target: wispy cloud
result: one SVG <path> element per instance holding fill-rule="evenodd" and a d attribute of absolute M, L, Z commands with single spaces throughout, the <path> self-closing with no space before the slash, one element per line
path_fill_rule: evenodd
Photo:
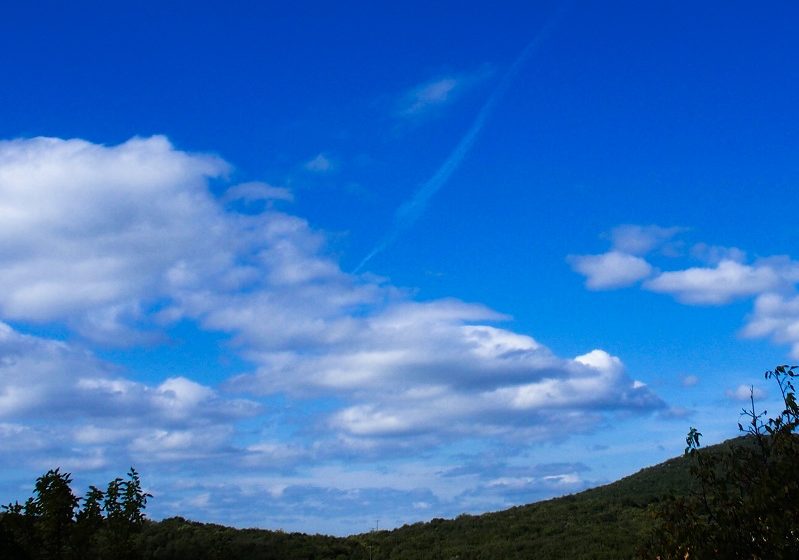
<path fill-rule="evenodd" d="M 304 168 L 309 171 L 316 173 L 323 173 L 331 171 L 334 167 L 334 163 L 332 159 L 324 153 L 320 153 L 305 163 Z"/>
<path fill-rule="evenodd" d="M 694 375 L 686 375 L 681 378 L 681 382 L 684 387 L 693 387 L 697 385 L 700 381 L 698 376 Z"/>
<path fill-rule="evenodd" d="M 261 182 L 248 182 L 232 186 L 226 190 L 222 198 L 223 202 L 240 201 L 247 203 L 266 202 L 275 200 L 288 201 L 293 201 L 293 196 L 290 190 L 284 187 L 277 187 Z"/>
<path fill-rule="evenodd" d="M 414 194 L 411 198 L 399 207 L 395 214 L 392 226 L 380 242 L 362 260 L 355 269 L 357 273 L 370 261 L 393 243 L 401 233 L 413 225 L 425 211 L 429 201 L 447 182 L 468 154 L 495 108 L 512 84 L 516 76 L 526 62 L 550 34 L 563 10 L 563 9 L 550 18 L 536 36 L 528 43 L 515 60 L 481 108 L 470 127 L 447 158 L 430 179 L 425 182 Z M 445 86 L 439 89 L 447 90 Z"/>
<path fill-rule="evenodd" d="M 647 225 L 625 224 L 613 228 L 609 235 L 614 251 L 635 255 L 644 255 L 657 248 L 661 247 L 680 233 L 686 231 L 686 228 L 673 226 L 668 228 L 656 225 Z"/>
<path fill-rule="evenodd" d="M 485 67 L 475 71 L 441 76 L 413 87 L 402 95 L 397 103 L 395 114 L 399 119 L 414 119 L 428 115 L 435 110 L 451 104 L 471 89 L 491 76 L 491 70 Z"/>
<path fill-rule="evenodd" d="M 446 77 L 415 87 L 412 91 L 405 95 L 398 113 L 401 116 L 413 116 L 434 106 L 443 105 L 453 97 L 453 92 L 461 87 L 463 80 L 452 77 Z"/>

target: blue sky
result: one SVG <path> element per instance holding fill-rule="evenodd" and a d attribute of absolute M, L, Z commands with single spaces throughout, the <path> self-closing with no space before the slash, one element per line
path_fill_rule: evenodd
<path fill-rule="evenodd" d="M 135 464 L 152 494 L 151 517 L 178 515 L 234 525 L 346 534 L 438 517 L 495 510 L 604 483 L 680 453 L 687 427 L 695 425 L 713 442 L 735 435 L 737 416 L 751 385 L 766 409 L 777 395 L 761 378 L 765 368 L 799 359 L 799 258 L 793 212 L 797 182 L 797 6 L 718 2 L 696 5 L 574 2 L 564 7 L 552 3 L 319 4 L 146 2 L 142 3 L 18 3 L 5 9 L 0 31 L 0 501 L 26 498 L 35 477 L 55 465 L 73 472 L 78 485 L 101 484 Z"/>

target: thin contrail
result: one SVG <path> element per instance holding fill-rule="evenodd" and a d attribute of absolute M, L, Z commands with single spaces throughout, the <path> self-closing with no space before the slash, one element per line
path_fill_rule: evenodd
<path fill-rule="evenodd" d="M 567 9 L 562 6 L 545 24 L 536 36 L 522 50 L 480 110 L 471 126 L 452 152 L 432 177 L 421 186 L 411 198 L 400 206 L 395 214 L 392 227 L 384 237 L 352 272 L 357 273 L 374 257 L 391 245 L 402 232 L 414 224 L 423 213 L 431 197 L 438 192 L 460 165 L 470 149 L 499 101 L 504 95 L 522 66 L 533 53 L 549 35 L 556 23 Z"/>

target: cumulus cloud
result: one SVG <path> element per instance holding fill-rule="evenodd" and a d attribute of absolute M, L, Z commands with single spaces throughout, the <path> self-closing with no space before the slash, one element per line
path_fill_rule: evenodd
<path fill-rule="evenodd" d="M 693 266 L 671 270 L 659 270 L 637 255 L 650 252 L 685 230 L 674 227 L 624 225 L 614 228 L 610 236 L 614 249 L 604 254 L 567 257 L 573 269 L 586 277 L 586 286 L 590 289 L 609 289 L 623 287 L 643 279 L 642 289 L 672 296 L 681 303 L 692 305 L 724 305 L 743 299 L 754 298 L 755 306 L 740 334 L 752 338 L 771 338 L 774 342 L 790 345 L 792 357 L 799 357 L 799 297 L 795 296 L 799 280 L 799 263 L 788 256 L 782 255 L 758 258 L 748 263 L 746 253 L 738 248 L 696 243 L 691 247 L 690 256 L 701 261 L 704 266 Z M 683 381 L 693 380 L 693 375 Z"/>
<path fill-rule="evenodd" d="M 78 416 L 97 420 L 110 417 L 134 419 L 144 416 L 166 425 L 187 426 L 251 416 L 260 409 L 253 401 L 222 398 L 215 390 L 183 377 L 168 378 L 158 385 L 152 386 L 130 380 L 122 376 L 116 368 L 98 359 L 89 352 L 75 348 L 66 343 L 19 333 L 4 323 L 0 323 L 0 368 L 2 383 L 0 397 L 0 418 L 34 418 Z"/>
<path fill-rule="evenodd" d="M 413 390 L 387 394 L 397 383 L 381 388 L 372 403 L 356 405 L 340 411 L 333 419 L 334 425 L 355 437 L 397 436 L 446 435 L 491 434 L 496 437 L 546 439 L 572 431 L 591 431 L 600 418 L 587 414 L 587 410 L 657 410 L 664 404 L 646 388 L 625 376 L 621 362 L 601 351 L 594 351 L 589 355 L 603 364 L 586 363 L 583 356 L 570 360 L 562 360 L 549 355 L 542 359 L 525 346 L 520 346 L 510 351 L 520 363 L 505 365 L 511 370 L 503 373 L 501 364 L 486 363 L 473 365 L 463 377 L 453 377 L 449 380 L 433 377 L 425 384 L 418 382 Z M 489 369 L 491 380 L 486 380 L 480 367 Z M 557 428 L 553 421 L 556 416 L 564 421 Z M 479 360 L 473 352 L 466 360 Z M 468 380 L 469 373 L 478 379 Z"/>
<path fill-rule="evenodd" d="M 727 303 L 735 299 L 746 297 L 777 289 L 784 284 L 785 276 L 781 270 L 767 263 L 748 265 L 731 260 L 723 260 L 714 267 L 696 267 L 683 270 L 664 272 L 646 282 L 643 286 L 648 290 L 672 295 L 683 303 L 717 305 Z M 790 272 L 790 276 L 795 275 L 795 264 Z"/>
<path fill-rule="evenodd" d="M 207 179 L 222 176 L 228 169 L 227 164 L 215 157 L 176 151 L 164 137 L 136 138 L 117 146 L 107 147 L 79 140 L 41 138 L 0 142 L 0 316 L 6 319 L 41 322 L 64 321 L 86 335 L 111 340 L 124 331 L 125 323 L 140 320 L 147 306 L 167 292 L 169 272 L 181 263 L 193 267 L 218 266 L 230 258 L 230 251 L 212 252 L 205 249 L 223 249 L 227 232 L 218 207 L 207 191 Z M 204 250 L 197 241 L 204 238 L 209 243 Z"/>
<path fill-rule="evenodd" d="M 617 251 L 612 251 L 596 255 L 580 255 L 570 256 L 568 260 L 575 271 L 586 277 L 586 287 L 595 290 L 607 290 L 631 285 L 649 276 L 652 271 L 651 265 L 641 257 Z"/>
<path fill-rule="evenodd" d="M 723 261 L 731 261 L 743 263 L 747 257 L 745 252 L 738 248 L 734 247 L 729 247 L 710 245 L 703 243 L 697 243 L 691 249 L 691 254 L 699 260 L 711 265 L 717 265 Z"/>
<path fill-rule="evenodd" d="M 549 418 L 556 412 L 601 408 L 643 410 L 659 408 L 663 403 L 649 391 L 624 375 L 621 361 L 599 350 L 572 360 L 559 358 L 532 338 L 479 322 L 503 318 L 486 308 L 453 301 L 420 302 L 395 302 L 363 318 L 348 317 L 345 325 L 317 341 L 325 350 L 309 351 L 309 338 L 299 350 L 277 345 L 281 340 L 264 336 L 253 359 L 261 365 L 256 373 L 235 378 L 233 388 L 260 393 L 278 392 L 347 395 L 355 403 L 333 414 L 329 425 L 349 437 L 388 439 L 433 436 L 432 442 L 447 434 L 470 434 L 480 430 L 498 435 L 518 436 L 523 425 L 544 429 L 538 437 L 553 437 L 558 431 L 551 430 Z M 240 322 L 235 327 L 246 331 L 250 325 Z M 584 422 L 584 429 L 593 429 L 593 422 Z"/>
<path fill-rule="evenodd" d="M 765 392 L 760 388 L 749 385 L 743 385 L 743 384 L 734 389 L 728 389 L 725 393 L 728 398 L 738 401 L 749 401 L 752 397 L 756 400 L 761 399 L 765 396 Z"/>
<path fill-rule="evenodd" d="M 668 249 L 664 246 L 675 236 L 686 229 L 681 227 L 663 227 L 655 225 L 644 225 L 626 224 L 614 227 L 607 236 L 611 242 L 612 248 L 608 252 L 590 255 L 571 255 L 567 259 L 575 271 L 586 277 L 586 287 L 593 290 L 607 290 L 629 286 L 651 276 L 654 270 L 652 265 L 642 257 L 657 248 L 661 248 L 661 252 L 674 253 L 673 243 Z"/>
<path fill-rule="evenodd" d="M 229 433 L 236 421 L 256 415 L 262 410 L 255 401 L 223 397 L 216 390 L 183 377 L 173 377 L 153 386 L 126 378 L 118 369 L 100 360 L 88 352 L 62 342 L 20 333 L 5 323 L 0 323 L 0 423 L 4 422 L 6 444 L 0 454 L 0 461 L 10 460 L 15 447 L 14 442 L 40 442 L 30 447 L 25 459 L 38 465 L 56 461 L 61 465 L 80 464 L 82 468 L 98 468 L 136 458 L 138 464 L 154 460 L 183 440 L 187 440 L 194 454 L 208 451 L 208 439 L 212 434 Z"/>
<path fill-rule="evenodd" d="M 533 338 L 499 326 L 509 318 L 483 306 L 450 299 L 422 301 L 384 281 L 343 272 L 326 249 L 326 238 L 301 218 L 276 210 L 269 201 L 290 199 L 290 192 L 261 183 L 242 183 L 214 197 L 208 182 L 223 179 L 230 167 L 218 157 L 182 152 L 162 137 L 134 139 L 114 147 L 82 141 L 41 138 L 0 142 L 0 321 L 0 437 L 10 451 L 19 437 L 27 439 L 39 460 L 84 461 L 99 467 L 122 459 L 178 465 L 190 461 L 246 473 L 274 464 L 289 470 L 304 460 L 326 461 L 378 452 L 414 457 L 420 448 L 469 439 L 537 441 L 596 429 L 608 415 L 618 411 L 646 413 L 665 406 L 651 390 L 625 373 L 622 361 L 599 349 L 575 358 L 559 357 Z M 137 344 L 161 336 L 180 320 L 226 336 L 251 369 L 224 384 L 225 391 L 319 403 L 282 430 L 302 432 L 299 445 L 279 430 L 252 430 L 253 417 L 268 425 L 271 412 L 250 398 L 237 398 L 192 378 L 191 373 L 145 382 L 80 348 L 79 344 Z M 21 333 L 29 323 L 51 324 L 80 335 L 76 344 Z M 410 495 L 411 503 L 436 503 L 427 493 Z M 9 451 L 0 453 L 0 461 L 10 461 Z"/>
<path fill-rule="evenodd" d="M 107 147 L 79 140 L 35 139 L 0 143 L 0 209 L 14 220 L 14 228 L 0 226 L 0 241 L 9 241 L 0 255 L 0 314 L 9 319 L 63 321 L 90 338 L 119 337 L 119 331 L 184 319 L 196 320 L 204 328 L 228 333 L 256 371 L 233 380 L 228 387 L 255 393 L 318 397 L 333 394 L 349 403 L 331 414 L 327 425 L 349 436 L 375 436 L 465 430 L 478 417 L 488 430 L 507 432 L 524 419 L 547 431 L 549 410 L 603 407 L 647 409 L 662 404 L 649 390 L 627 378 L 619 364 L 601 351 L 573 360 L 559 358 L 530 337 L 491 325 L 506 318 L 482 306 L 451 300 L 417 302 L 397 288 L 344 273 L 325 251 L 325 239 L 302 219 L 268 208 L 254 215 L 226 211 L 221 203 L 232 200 L 262 200 L 286 195 L 263 183 L 246 183 L 232 187 L 217 201 L 209 192 L 207 180 L 223 175 L 229 167 L 216 157 L 183 153 L 160 136 Z M 206 418 L 215 415 L 221 402 L 204 387 L 186 378 L 172 378 L 155 387 L 144 387 L 128 381 L 90 377 L 75 383 L 73 389 L 102 396 L 109 409 L 125 410 L 135 402 L 148 404 L 148 413 L 168 421 L 203 402 Z M 606 286 L 613 278 L 637 276 L 649 267 L 628 256 L 615 263 L 627 272 L 594 272 L 595 282 Z M 232 413 L 249 405 L 225 400 L 224 409 Z M 177 440 L 156 435 L 152 439 L 172 447 Z"/>
<path fill-rule="evenodd" d="M 778 343 L 791 345 L 791 356 L 795 359 L 799 359 L 799 296 L 788 296 L 772 293 L 759 295 L 755 301 L 754 310 L 742 332 L 743 336 L 752 338 L 769 337 Z"/>

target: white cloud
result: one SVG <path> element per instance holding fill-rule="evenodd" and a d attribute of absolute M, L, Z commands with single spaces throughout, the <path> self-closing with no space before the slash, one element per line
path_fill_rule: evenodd
<path fill-rule="evenodd" d="M 129 340 L 132 332 L 182 318 L 198 321 L 203 328 L 228 333 L 257 371 L 238 378 L 229 386 L 255 392 L 315 396 L 335 395 L 346 403 L 330 414 L 329 423 L 349 436 L 425 432 L 433 435 L 468 426 L 474 414 L 483 415 L 486 430 L 509 432 L 524 418 L 546 433 L 548 409 L 602 406 L 645 409 L 660 402 L 646 388 L 634 386 L 617 368 L 558 358 L 532 338 L 489 324 L 506 318 L 484 307 L 451 300 L 416 302 L 397 288 L 344 273 L 325 252 L 325 238 L 299 218 L 267 208 L 253 215 L 224 210 L 223 202 L 285 198 L 286 194 L 260 182 L 234 185 L 217 201 L 210 193 L 207 180 L 223 175 L 229 166 L 217 158 L 180 152 L 161 136 L 105 147 L 79 140 L 35 139 L 0 143 L 0 209 L 15 219 L 14 228 L 0 226 L 0 242 L 8 241 L 0 255 L 0 316 L 10 319 L 63 321 L 92 339 Z M 212 390 L 186 378 L 171 378 L 152 388 L 113 376 L 87 376 L 69 389 L 101 397 L 108 411 L 145 410 L 166 422 L 184 422 L 201 404 L 206 418 L 251 413 L 250 403 L 218 398 Z M 634 256 L 610 254 L 600 265 L 614 270 L 593 270 L 591 283 L 603 286 L 649 272 L 648 265 Z M 423 98 L 438 101 L 445 93 L 440 86 L 425 88 Z M 152 442 L 173 443 L 174 437 L 151 436 Z M 12 400 L 19 408 L 31 395 L 16 395 Z"/>
<path fill-rule="evenodd" d="M 715 268 L 699 267 L 661 273 L 644 284 L 645 289 L 652 291 L 674 295 L 680 301 L 685 303 L 717 305 L 727 303 L 735 299 L 754 295 L 779 288 L 786 281 L 781 271 L 766 263 L 751 266 L 730 260 L 722 260 Z"/>
<path fill-rule="evenodd" d="M 110 441 L 127 432 L 126 426 L 146 417 L 149 424 L 170 427 L 208 426 L 217 423 L 226 423 L 259 413 L 259 406 L 252 401 L 224 398 L 211 388 L 181 377 L 170 378 L 158 385 L 152 386 L 123 378 L 116 369 L 87 352 L 65 343 L 20 333 L 0 321 L 0 419 L 77 419 L 80 423 L 74 427 L 74 439 L 83 443 Z M 101 428 L 97 422 L 106 422 Z M 116 437 L 109 430 L 118 432 Z"/>
<path fill-rule="evenodd" d="M 769 337 L 778 343 L 791 345 L 791 356 L 795 359 L 799 359 L 799 296 L 786 297 L 784 295 L 773 293 L 759 295 L 755 301 L 754 310 L 742 332 L 743 336 L 754 338 Z"/>
<path fill-rule="evenodd" d="M 610 409 L 653 410 L 662 407 L 662 402 L 640 383 L 632 380 L 623 374 L 623 367 L 619 359 L 597 350 L 573 360 L 562 360 L 549 355 L 545 359 L 530 352 L 529 346 L 525 345 L 508 351 L 518 363 L 506 364 L 507 372 L 502 370 L 503 364 L 489 362 L 473 364 L 468 368 L 477 379 L 468 379 L 460 374 L 447 376 L 445 372 L 455 372 L 464 365 L 454 361 L 436 364 L 444 370 L 436 375 L 433 371 L 424 391 L 424 381 L 417 381 L 414 391 L 396 391 L 405 378 L 385 380 L 384 385 L 370 393 L 367 403 L 347 408 L 333 417 L 334 425 L 353 436 L 418 436 L 422 434 L 458 434 L 491 433 L 496 437 L 529 437 L 523 426 L 538 426 L 545 429 L 538 437 L 548 438 L 569 431 L 575 427 L 566 421 L 560 429 L 553 426 L 549 418 L 566 417 L 575 412 L 582 417 L 584 429 L 591 429 L 597 418 L 591 419 L 580 411 Z M 465 357 L 464 362 L 479 360 L 474 353 Z M 539 352 L 549 354 L 546 349 L 538 348 Z M 487 372 L 480 372 L 479 367 L 487 368 Z"/>
<path fill-rule="evenodd" d="M 533 338 L 497 325 L 509 318 L 488 308 L 451 299 L 421 302 L 385 281 L 344 273 L 325 248 L 326 239 L 304 220 L 269 207 L 269 200 L 288 200 L 288 193 L 261 183 L 239 184 L 215 199 L 208 181 L 223 178 L 229 166 L 215 157 L 181 152 L 160 136 L 108 147 L 77 140 L 37 139 L 0 142 L 0 321 L 0 450 L 0 462 L 9 462 L 23 437 L 29 446 L 31 461 L 87 462 L 98 469 L 124 462 L 168 462 L 177 468 L 188 460 L 225 474 L 295 468 L 302 462 L 391 454 L 415 458 L 420 448 L 488 437 L 486 446 L 513 439 L 528 442 L 596 429 L 608 412 L 629 411 L 645 414 L 664 405 L 651 390 L 626 375 L 621 361 L 598 349 L 575 359 L 558 357 Z M 231 347 L 252 365 L 252 371 L 228 382 L 225 389 L 280 396 L 292 404 L 319 397 L 322 405 L 298 412 L 273 411 L 247 399 L 234 398 L 185 374 L 144 382 L 78 346 L 99 341 L 130 344 L 160 335 L 179 319 L 231 337 Z M 20 333 L 26 321 L 54 325 L 84 336 L 70 344 Z M 271 427 L 271 414 L 290 416 L 300 442 Z M 255 212 L 237 213 L 237 206 L 259 204 Z M 296 488 L 285 476 L 272 486 Z M 413 502 L 435 502 L 426 494 L 413 497 Z"/>
<path fill-rule="evenodd" d="M 216 157 L 187 154 L 174 149 L 164 137 L 136 138 L 118 146 L 108 147 L 82 141 L 41 138 L 0 142 L 0 300 L 0 318 L 40 322 L 65 321 L 89 337 L 116 339 L 126 323 L 139 321 L 149 304 L 169 291 L 168 278 L 170 269 L 182 262 L 189 268 L 230 266 L 229 231 L 207 189 L 207 178 L 223 176 L 229 166 Z"/>
<path fill-rule="evenodd" d="M 742 263 L 746 260 L 746 253 L 740 249 L 733 247 L 729 247 L 710 245 L 703 243 L 697 243 L 691 249 L 691 254 L 696 258 L 710 265 L 717 265 L 723 261 L 732 261 Z"/>
<path fill-rule="evenodd" d="M 570 256 L 568 260 L 575 271 L 586 277 L 586 285 L 589 289 L 602 290 L 617 288 L 631 285 L 649 276 L 652 271 L 651 265 L 642 258 L 629 254 L 615 251 L 595 255 L 580 255 Z"/>
<path fill-rule="evenodd" d="M 754 310 L 748 319 L 741 335 L 752 338 L 770 337 L 774 342 L 791 345 L 791 356 L 799 359 L 799 296 L 795 296 L 799 282 L 799 263 L 784 255 L 759 258 L 750 263 L 746 262 L 746 253 L 738 248 L 697 243 L 692 246 L 690 256 L 708 265 L 667 271 L 657 271 L 647 262 L 635 255 L 649 252 L 654 248 L 662 245 L 684 229 L 673 227 L 624 225 L 614 228 L 610 236 L 615 250 L 599 255 L 568 256 L 574 270 L 586 277 L 586 286 L 591 289 L 609 289 L 623 287 L 644 278 L 642 289 L 670 295 L 680 302 L 691 305 L 724 305 L 745 298 L 755 298 Z M 683 379 L 684 386 L 690 386 L 699 380 L 692 375 Z"/>
<path fill-rule="evenodd" d="M 729 388 L 725 393 L 728 398 L 739 401 L 749 401 L 752 397 L 756 400 L 761 399 L 765 396 L 765 392 L 760 388 L 749 385 L 744 385 L 742 384 L 733 390 Z"/>

